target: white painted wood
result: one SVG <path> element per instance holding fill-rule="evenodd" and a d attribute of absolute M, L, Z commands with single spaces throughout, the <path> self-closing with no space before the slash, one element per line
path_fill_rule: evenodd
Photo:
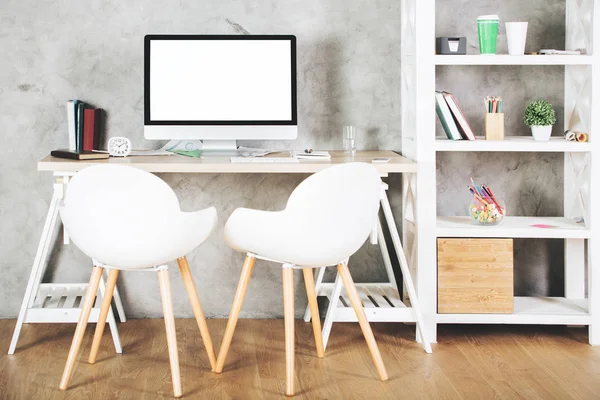
<path fill-rule="evenodd" d="M 423 315 L 420 306 L 419 300 L 413 282 L 403 248 L 401 244 L 399 235 L 397 231 L 395 221 L 393 215 L 385 190 L 382 190 L 382 198 L 381 203 L 387 223 L 389 228 L 393 246 L 397 255 L 404 280 L 404 284 L 408 292 L 412 308 L 416 317 L 417 325 L 417 336 L 422 335 L 422 342 L 424 350 L 428 353 L 432 353 L 432 349 L 430 344 L 430 340 L 426 329 Z"/>
<path fill-rule="evenodd" d="M 468 217 L 438 217 L 436 230 L 435 230 L 437 237 L 502 237 L 525 238 L 563 238 L 584 239 L 591 237 L 591 230 L 580 224 L 563 217 L 505 217 L 503 221 L 498 225 L 494 226 L 485 226 L 479 225 L 474 222 Z M 540 228 L 532 227 L 533 224 L 543 224 L 557 226 L 559 228 Z"/>
<path fill-rule="evenodd" d="M 14 354 L 22 326 L 25 321 L 26 311 L 33 303 L 38 292 L 38 287 L 41 280 L 43 271 L 45 268 L 45 264 L 49 243 L 54 230 L 54 226 L 58 217 L 58 203 L 60 194 L 55 185 L 53 196 L 49 208 L 39 244 L 33 264 L 32 269 L 20 310 L 10 346 L 7 354 Z"/>
<path fill-rule="evenodd" d="M 65 187 L 69 176 L 55 176 L 54 191 L 40 240 L 15 328 L 9 349 L 7 354 L 14 354 L 23 323 L 61 323 L 78 322 L 80 308 L 73 307 L 76 299 L 84 295 L 88 284 L 78 284 L 42 283 L 43 274 L 46 268 L 49 249 L 53 241 L 57 220 L 59 219 L 58 204 L 64 195 Z M 122 352 L 115 319 L 111 309 L 112 318 L 109 314 L 109 321 L 116 349 L 118 353 Z M 99 314 L 93 310 L 90 318 L 90 322 L 96 322 Z M 116 303 L 122 310 L 122 304 L 119 299 Z"/>
<path fill-rule="evenodd" d="M 597 111 L 598 107 L 597 103 L 600 98 L 600 60 L 600 31 L 599 27 L 600 17 L 600 5 L 597 1 L 589 0 L 584 0 L 580 4 L 580 20 L 587 46 L 591 47 L 594 60 L 591 73 L 592 78 L 590 102 L 594 100 L 594 105 L 590 104 L 589 108 L 594 111 L 590 113 L 590 136 L 592 137 L 595 155 L 600 147 L 600 140 L 594 140 L 595 132 L 600 129 L 600 116 Z M 594 345 L 600 345 L 600 270 L 597 265 L 600 258 L 600 246 L 596 239 L 590 239 L 588 243 L 587 263 L 588 267 L 588 281 L 589 311 L 592 318 L 592 323 L 589 328 L 589 344 Z M 600 161 L 592 160 L 590 170 L 588 205 L 596 205 L 600 200 L 600 195 L 598 187 L 598 179 L 600 175 Z M 600 233 L 600 214 L 595 207 L 590 207 L 587 217 L 593 237 L 597 238 Z M 578 2 L 572 0 L 574 7 Z M 592 18 L 587 17 L 591 14 Z"/>
<path fill-rule="evenodd" d="M 110 306 L 107 316 L 106 323 L 108 323 L 110 328 L 116 353 L 121 354 L 122 350 L 120 339 L 112 306 Z M 100 309 L 105 293 L 106 284 L 104 278 L 104 271 L 103 271 L 96 301 L 94 308 Z"/>
<path fill-rule="evenodd" d="M 401 308 L 407 307 L 400 298 L 399 292 L 396 288 L 380 286 L 372 289 L 372 290 L 379 292 L 383 296 L 392 303 L 392 307 Z"/>
<path fill-rule="evenodd" d="M 435 193 L 436 181 L 435 134 L 436 126 L 435 97 L 435 38 L 436 0 L 415 0 L 415 41 L 416 45 L 415 58 L 416 81 L 414 87 L 416 103 L 416 113 L 408 118 L 414 118 L 417 135 L 416 152 L 416 158 L 408 157 L 418 162 L 418 171 L 416 177 L 416 205 L 414 222 L 417 229 L 416 240 L 416 260 L 414 264 L 417 271 L 416 288 L 422 308 L 425 325 L 423 329 L 426 333 L 424 343 L 437 342 L 437 330 L 435 317 L 437 310 L 437 279 L 436 256 L 437 243 L 435 238 L 436 214 L 431 210 L 436 210 L 436 197 Z"/>
<path fill-rule="evenodd" d="M 76 299 L 79 294 L 74 290 L 68 287 L 65 287 L 65 291 L 66 299 L 64 303 L 62 308 L 68 309 L 70 308 L 74 308 L 74 304 Z"/>
<path fill-rule="evenodd" d="M 341 290 L 343 286 L 341 278 L 338 272 L 336 272 L 336 276 L 332 291 L 329 297 L 330 300 L 322 330 L 323 343 L 324 349 L 326 349 L 333 322 L 337 320 L 337 316 L 339 311 L 338 306 Z"/>
<path fill-rule="evenodd" d="M 451 151 L 466 152 L 478 151 L 479 152 L 579 152 L 591 152 L 593 147 L 591 143 L 568 142 L 563 137 L 553 137 L 548 141 L 542 142 L 533 140 L 533 136 L 505 136 L 504 140 L 495 141 L 486 139 L 478 136 L 476 140 L 472 141 L 466 140 L 452 140 L 445 138 L 437 137 L 435 143 L 435 150 L 445 152 Z"/>
<path fill-rule="evenodd" d="M 578 299 L 585 298 L 585 290 L 586 276 L 585 271 L 586 267 L 585 244 L 585 240 L 581 239 L 566 239 L 564 242 L 564 251 L 565 255 L 564 260 L 564 277 L 565 297 L 569 299 Z"/>
<path fill-rule="evenodd" d="M 61 298 L 62 298 L 64 292 L 63 288 L 55 287 L 48 293 L 49 298 L 45 303 L 44 308 L 47 309 L 54 309 L 58 308 L 59 303 Z"/>
<path fill-rule="evenodd" d="M 473 55 L 438 55 L 434 56 L 435 65 L 538 65 L 542 66 L 547 65 L 589 65 L 593 63 L 593 58 L 587 55 L 534 55 L 512 56 L 507 54 L 487 55 L 482 55 L 477 54 Z"/>
<path fill-rule="evenodd" d="M 370 293 L 369 292 L 365 287 L 357 287 L 357 291 L 359 295 L 363 308 L 375 308 L 377 307 L 368 297 Z M 349 300 L 350 299 L 347 300 L 347 296 L 343 296 L 344 300 L 345 301 L 349 301 L 346 304 L 350 305 Z"/>
<path fill-rule="evenodd" d="M 373 308 L 364 308 L 365 313 L 369 322 L 373 323 L 376 322 L 416 322 L 415 315 L 412 309 L 408 308 L 381 308 L 375 307 Z M 357 319 L 352 307 L 343 307 L 336 310 L 335 322 L 357 322 Z"/>
<path fill-rule="evenodd" d="M 539 297 L 515 297 L 514 302 L 514 312 L 511 314 L 439 314 L 437 317 L 438 323 L 461 323 L 484 324 L 502 323 L 515 324 L 536 324 L 559 325 L 585 325 L 590 324 L 591 318 L 586 308 L 587 301 L 583 299 L 576 300 L 563 298 Z"/>
<path fill-rule="evenodd" d="M 380 250 L 388 278 L 389 282 L 393 284 L 396 282 L 395 276 L 390 258 L 386 241 L 382 228 L 380 220 L 378 218 L 377 225 L 377 237 Z"/>
<path fill-rule="evenodd" d="M 320 267 L 322 268 L 318 268 L 317 277 L 315 281 L 315 292 L 317 297 L 321 295 L 320 290 L 326 267 Z M 307 304 L 305 311 L 304 318 L 303 318 L 306 323 L 311 322 L 311 318 L 312 318 L 309 305 Z"/>
<path fill-rule="evenodd" d="M 115 285 L 113 296 L 114 300 L 117 310 L 120 322 L 126 322 L 127 319 L 125 313 L 123 305 L 120 294 L 118 289 L 118 285 Z"/>

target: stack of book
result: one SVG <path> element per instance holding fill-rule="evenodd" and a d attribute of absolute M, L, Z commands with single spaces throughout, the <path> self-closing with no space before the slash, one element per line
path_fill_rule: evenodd
<path fill-rule="evenodd" d="M 80 152 L 85 150 L 89 151 L 94 150 L 98 150 L 101 142 L 101 137 L 104 126 L 103 110 L 95 108 L 89 104 L 78 100 L 71 100 L 67 102 L 67 113 L 69 144 L 69 150 Z"/>
<path fill-rule="evenodd" d="M 448 138 L 452 140 L 475 140 L 476 138 L 457 101 L 451 93 L 436 91 L 436 109 L 438 117 Z"/>

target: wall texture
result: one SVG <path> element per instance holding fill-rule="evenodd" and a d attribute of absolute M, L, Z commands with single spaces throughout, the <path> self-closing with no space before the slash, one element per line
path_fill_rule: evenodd
<path fill-rule="evenodd" d="M 67 146 L 65 101 L 74 97 L 108 110 L 108 136 L 129 136 L 137 148 L 153 148 L 161 144 L 143 140 L 143 36 L 148 33 L 294 33 L 298 38 L 298 98 L 300 132 L 297 142 L 276 142 L 279 148 L 340 148 L 341 125 L 352 124 L 360 127 L 359 149 L 400 149 L 399 67 L 400 1 L 384 0 L 373 2 L 339 0 L 153 1 L 62 1 L 3 0 L 0 15 L 0 46 L 4 52 L 0 67 L 0 119 L 4 149 L 0 162 L 0 284 L 0 317 L 16 317 L 23 295 L 51 195 L 51 175 L 36 172 L 36 161 L 53 149 Z M 219 229 L 213 237 L 189 257 L 206 314 L 211 318 L 228 314 L 244 256 L 228 249 L 222 239 L 222 228 L 228 215 L 237 207 L 243 206 L 274 210 L 282 208 L 290 192 L 305 177 L 290 175 L 202 175 L 173 174 L 161 176 L 176 190 L 185 211 L 216 205 L 220 216 Z M 503 191 L 512 215 L 552 215 L 562 212 L 562 158 L 553 154 L 536 157 L 524 155 L 454 155 L 439 157 L 438 212 L 448 215 L 465 213 L 457 197 L 463 195 L 464 180 L 471 175 Z M 478 99 L 489 91 L 505 96 L 508 132 L 525 132 L 519 117 L 525 99 L 541 96 L 554 102 L 562 97 L 562 70 L 549 67 L 543 70 L 510 68 L 477 69 L 461 68 L 440 68 L 438 88 L 456 92 L 476 130 L 481 128 Z M 530 45 L 560 47 L 564 36 L 564 8 L 561 1 L 538 0 L 518 3 L 455 0 L 438 2 L 438 35 L 466 34 L 475 45 L 474 26 L 462 23 L 484 13 L 497 12 L 506 17 L 530 19 Z M 563 278 L 547 260 L 560 259 L 561 243 L 525 241 L 516 245 L 518 256 L 527 263 L 516 290 L 531 293 L 555 291 Z M 244 316 L 273 317 L 282 315 L 281 272 L 276 266 L 261 262 L 256 266 L 243 311 Z M 127 313 L 134 318 L 162 316 L 157 278 L 152 274 L 124 273 L 119 282 Z M 74 246 L 55 245 L 45 279 L 69 282 L 88 281 L 91 262 Z M 366 244 L 352 261 L 351 269 L 357 281 L 375 281 L 385 278 L 377 248 Z M 193 316 L 177 268 L 171 270 L 176 315 L 188 317 Z M 399 178 L 391 178 L 391 200 L 399 221 Z M 303 281 L 296 275 L 298 316 L 305 304 Z M 248 143 L 268 146 L 274 143 Z"/>

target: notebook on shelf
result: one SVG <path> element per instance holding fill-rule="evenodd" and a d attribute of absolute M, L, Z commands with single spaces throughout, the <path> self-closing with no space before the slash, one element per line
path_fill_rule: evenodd
<path fill-rule="evenodd" d="M 443 91 L 443 95 L 453 115 L 456 124 L 463 138 L 467 140 L 476 140 L 475 135 L 456 99 L 451 93 Z"/>
<path fill-rule="evenodd" d="M 446 134 L 449 139 L 454 140 L 462 140 L 463 138 L 452 115 L 452 113 L 445 99 L 443 92 L 436 91 L 436 111 L 439 119 Z"/>

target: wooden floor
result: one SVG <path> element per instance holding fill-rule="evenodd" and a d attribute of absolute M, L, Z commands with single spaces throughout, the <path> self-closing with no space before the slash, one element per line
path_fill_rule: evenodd
<path fill-rule="evenodd" d="M 357 324 L 335 323 L 324 359 L 317 359 L 310 325 L 297 319 L 296 328 L 297 346 L 296 359 L 297 399 L 600 399 L 600 349 L 587 345 L 587 330 L 557 327 L 479 326 L 442 327 L 432 355 L 426 355 L 414 340 L 414 327 L 397 324 L 372 324 L 390 377 L 388 382 L 379 382 L 366 345 Z M 25 324 L 16 354 L 6 355 L 15 321 L 0 319 L 0 399 L 142 399 L 171 398 L 172 389 L 164 325 L 161 319 L 128 320 L 119 326 L 124 353 L 116 356 L 107 327 L 96 365 L 86 364 L 94 326 L 89 324 L 83 344 L 84 349 L 67 393 L 59 391 L 58 386 L 74 330 L 75 324 Z M 190 319 L 176 319 L 184 397 L 203 399 L 261 399 L 282 398 L 285 386 L 284 329 L 283 320 L 240 320 L 223 373 L 219 376 L 211 372 L 195 321 Z M 219 346 L 227 320 L 208 320 L 215 347 Z"/>

